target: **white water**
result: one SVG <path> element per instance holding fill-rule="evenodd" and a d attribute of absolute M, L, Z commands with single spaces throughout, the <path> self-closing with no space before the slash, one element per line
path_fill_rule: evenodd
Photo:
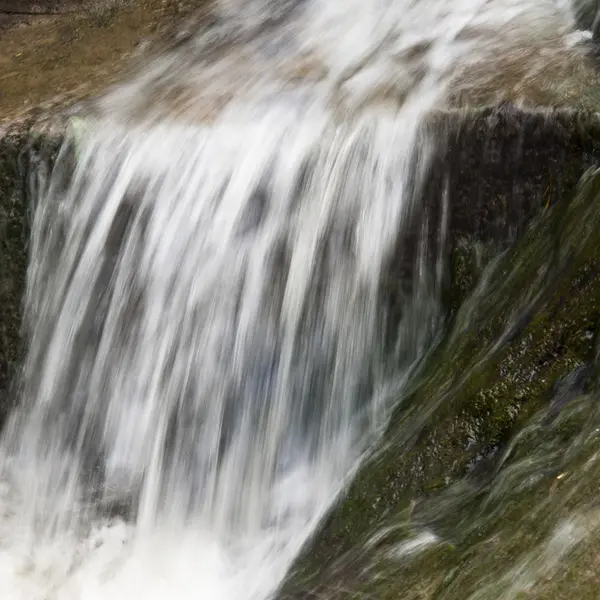
<path fill-rule="evenodd" d="M 213 598 L 227 600 L 264 599 L 273 593 L 384 421 L 389 401 L 432 338 L 438 316 L 439 260 L 427 247 L 427 229 L 409 262 L 414 265 L 414 282 L 399 328 L 396 353 L 384 350 L 383 337 L 387 322 L 379 281 L 415 206 L 413 149 L 424 142 L 419 136 L 420 118 L 442 101 L 449 82 L 464 65 L 536 32 L 569 32 L 567 13 L 553 2 L 360 0 L 347 2 L 313 0 L 302 3 L 230 2 L 221 4 L 225 49 L 213 62 L 202 61 L 210 31 L 151 65 L 140 77 L 102 100 L 102 116 L 86 125 L 73 177 L 65 184 L 68 148 L 36 210 L 26 316 L 31 339 L 25 370 L 22 406 L 7 425 L 2 446 L 3 479 L 0 489 L 0 599 L 31 600 Z M 281 75 L 308 58 L 324 67 L 319 77 L 299 80 Z M 264 28 L 265 10 L 281 6 L 283 20 Z M 184 83 L 184 101 L 162 94 Z M 124 125 L 130 112 L 136 115 L 138 125 Z M 444 218 L 434 238 L 446 236 Z"/>

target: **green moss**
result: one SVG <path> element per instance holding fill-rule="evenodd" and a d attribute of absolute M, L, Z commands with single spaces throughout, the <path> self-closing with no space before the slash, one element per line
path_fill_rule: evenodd
<path fill-rule="evenodd" d="M 282 591 L 290 596 L 307 587 L 326 597 L 364 596 L 462 599 L 482 589 L 481 598 L 496 598 L 501 590 L 518 590 L 544 577 L 550 566 L 539 544 L 550 538 L 557 523 L 569 518 L 573 510 L 589 509 L 595 487 L 587 478 L 576 481 L 577 495 L 565 488 L 549 502 L 549 489 L 562 488 L 556 476 L 582 468 L 597 444 L 580 440 L 581 434 L 600 421 L 593 391 L 597 385 L 596 346 L 600 307 L 600 170 L 585 176 L 574 199 L 544 210 L 515 247 L 490 263 L 481 275 L 472 276 L 472 255 L 463 248 L 455 249 L 453 259 L 457 298 L 466 297 L 457 311 L 445 340 L 394 415 L 378 453 L 365 465 Z M 387 552 L 420 527 L 431 527 L 453 550 L 437 545 L 413 558 L 396 561 L 386 560 Z M 388 531 L 375 548 L 360 552 L 377 531 Z M 521 561 L 528 567 L 523 573 L 511 575 L 511 569 Z M 334 588 L 344 575 L 344 592 Z M 468 294 L 470 286 L 478 279 L 477 287 Z"/>
<path fill-rule="evenodd" d="M 41 123 L 37 128 L 32 127 L 32 122 L 26 122 L 15 126 L 0 134 L 0 424 L 12 404 L 14 394 L 10 385 L 15 382 L 23 351 L 21 318 L 28 257 L 28 244 L 31 219 L 30 192 L 30 181 L 31 169 L 39 169 L 40 164 L 51 165 L 61 143 L 62 135 L 45 131 Z"/>
<path fill-rule="evenodd" d="M 23 138 L 17 135 L 6 135 L 0 141 L 0 389 L 3 396 L 0 400 L 0 415 L 9 408 L 7 394 L 8 383 L 14 374 L 19 357 L 21 318 L 21 301 L 23 294 L 26 269 L 26 207 L 23 201 L 23 181 L 20 170 L 20 151 Z"/>
<path fill-rule="evenodd" d="M 451 250 L 450 267 L 452 275 L 452 283 L 448 297 L 446 301 L 450 314 L 454 315 L 477 283 L 484 269 L 492 258 L 498 253 L 498 243 L 492 242 L 483 243 L 475 238 L 470 239 L 460 238 Z"/>

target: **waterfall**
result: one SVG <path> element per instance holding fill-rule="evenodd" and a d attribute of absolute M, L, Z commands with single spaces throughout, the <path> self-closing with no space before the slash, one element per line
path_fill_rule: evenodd
<path fill-rule="evenodd" d="M 154 62 L 141 76 L 103 98 L 83 131 L 67 139 L 50 181 L 41 186 L 33 227 L 26 310 L 29 351 L 24 368 L 21 404 L 5 427 L 1 448 L 0 521 L 0 597 L 10 600 L 62 600 L 114 598 L 169 598 L 264 599 L 271 595 L 381 429 L 404 381 L 432 342 L 442 313 L 440 298 L 446 228 L 443 205 L 436 223 L 423 218 L 415 235 L 419 182 L 429 154 L 420 127 L 424 114 L 441 103 L 453 75 L 475 47 L 484 53 L 503 25 L 539 17 L 555 3 L 377 0 L 343 3 L 313 2 L 223 2 L 218 27 Z M 381 283 L 391 262 L 401 260 L 410 265 L 400 319 L 390 319 Z M 308 58 L 323 65 L 325 75 L 295 83 L 280 73 Z M 229 86 L 240 94 L 207 117 L 204 109 Z M 225 46 L 224 56 L 203 62 L 208 39 Z M 398 257 L 398 240 L 410 234 L 418 243 Z M 162 91 L 187 86 L 182 101 Z M 392 326 L 394 344 L 384 343 Z"/>

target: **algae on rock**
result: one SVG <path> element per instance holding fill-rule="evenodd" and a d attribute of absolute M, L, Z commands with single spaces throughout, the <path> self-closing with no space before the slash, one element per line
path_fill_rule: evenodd
<path fill-rule="evenodd" d="M 32 187 L 36 180 L 43 179 L 45 171 L 49 168 L 62 142 L 62 125 L 39 119 L 34 125 L 31 121 L 25 121 L 0 130 L 0 425 L 13 402 L 16 393 L 11 388 L 17 381 L 16 376 L 23 356 L 22 329 L 22 307 L 25 290 L 30 226 L 32 215 Z"/>
<path fill-rule="evenodd" d="M 350 597 L 458 599 L 509 598 L 537 590 L 536 598 L 554 598 L 548 575 L 563 564 L 576 543 L 600 526 L 600 513 L 595 505 L 596 483 L 600 474 L 600 395 L 597 344 L 600 314 L 600 170 L 586 174 L 574 199 L 545 209 L 515 246 L 492 261 L 455 315 L 446 337 L 393 415 L 378 451 L 366 462 L 281 591 L 282 597 Z"/>

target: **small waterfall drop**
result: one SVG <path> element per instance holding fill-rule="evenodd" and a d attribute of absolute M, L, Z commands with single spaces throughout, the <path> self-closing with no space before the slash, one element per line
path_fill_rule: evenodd
<path fill-rule="evenodd" d="M 174 582 L 179 597 L 265 597 L 276 585 L 353 468 L 381 421 L 392 383 L 382 341 L 386 319 L 380 300 L 382 271 L 412 205 L 405 178 L 411 156 L 402 140 L 410 126 L 395 118 L 363 119 L 344 128 L 332 126 L 319 111 L 289 119 L 283 111 L 274 121 L 272 108 L 265 117 L 249 123 L 107 131 L 95 126 L 87 135 L 70 182 L 55 177 L 37 210 L 28 302 L 32 344 L 25 370 L 23 405 L 4 434 L 13 493 L 22 508 L 13 518 L 24 535 L 22 551 L 64 562 L 55 545 L 89 543 L 95 536 L 116 535 L 121 520 L 122 549 L 115 575 L 64 592 L 60 582 L 56 598 L 122 593 L 148 570 L 163 570 L 167 596 Z M 407 369 L 418 359 L 433 334 L 440 309 L 432 294 L 426 252 L 413 257 L 423 267 L 406 308 L 421 325 L 402 329 L 398 340 Z M 68 590 L 90 565 L 77 551 L 63 576 Z M 213 581 L 179 579 L 182 565 L 195 559 Z M 72 159 L 73 147 L 66 146 L 57 166 L 59 173 Z M 169 548 L 168 556 L 156 555 L 156 548 Z M 60 567 L 51 562 L 52 580 Z"/>
<path fill-rule="evenodd" d="M 198 60 L 209 42 L 194 37 L 195 55 L 190 47 L 161 58 L 135 80 L 105 97 L 81 137 L 67 140 L 50 181 L 38 201 L 33 232 L 26 310 L 29 350 L 24 371 L 22 403 L 5 428 L 1 449 L 0 522 L 0 597 L 10 600 L 88 600 L 114 598 L 251 600 L 269 598 L 385 421 L 390 403 L 434 337 L 441 310 L 439 299 L 445 222 L 423 224 L 419 243 L 408 260 L 413 280 L 391 348 L 384 343 L 390 325 L 380 283 L 417 206 L 418 175 L 428 154 L 419 133 L 422 116 L 442 102 L 449 83 L 472 50 L 491 51 L 491 38 L 513 40 L 515 23 L 561 22 L 554 3 L 371 0 L 371 2 L 223 2 L 221 42 L 233 49 L 209 64 Z M 324 74 L 313 81 L 292 83 L 280 74 L 308 58 L 324 66 Z M 205 110 L 227 88 L 239 87 L 239 96 L 207 118 Z M 188 91 L 175 98 L 162 93 L 184 85 Z M 146 115 L 148 99 L 157 101 Z"/>

